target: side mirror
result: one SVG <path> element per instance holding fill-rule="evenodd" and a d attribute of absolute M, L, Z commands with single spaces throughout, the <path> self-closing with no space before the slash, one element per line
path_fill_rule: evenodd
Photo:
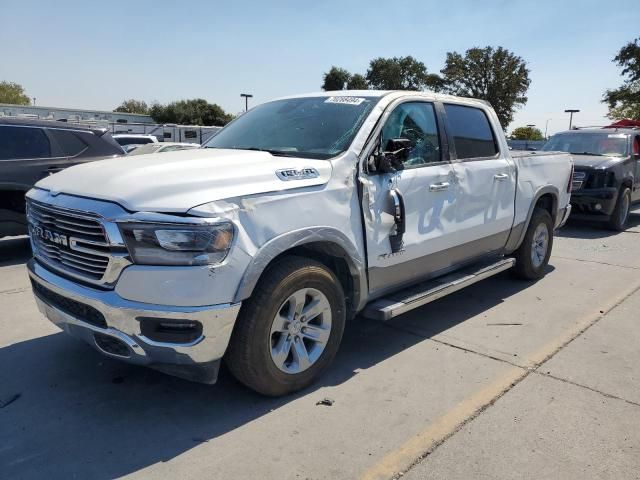
<path fill-rule="evenodd" d="M 403 164 L 403 160 L 405 160 L 409 151 L 413 144 L 410 139 L 402 138 L 394 138 L 388 140 L 382 152 L 375 154 L 374 163 L 375 171 L 382 173 L 393 173 L 404 168 Z"/>

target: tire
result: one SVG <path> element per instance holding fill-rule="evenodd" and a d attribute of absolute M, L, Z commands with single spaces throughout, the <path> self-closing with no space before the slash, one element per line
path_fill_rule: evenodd
<path fill-rule="evenodd" d="M 337 353 L 343 334 L 346 317 L 345 296 L 339 280 L 326 266 L 313 260 L 292 256 L 278 261 L 263 274 L 251 297 L 243 303 L 225 357 L 226 364 L 236 379 L 251 389 L 268 396 L 282 396 L 310 386 L 327 368 Z M 312 333 L 320 341 L 307 336 Z"/>
<path fill-rule="evenodd" d="M 523 240 L 515 254 L 516 263 L 513 272 L 516 277 L 525 280 L 536 280 L 543 277 L 550 257 L 553 245 L 553 223 L 552 218 L 548 211 L 540 208 L 535 208 Z M 540 244 L 546 230 L 546 238 L 545 247 L 541 249 Z"/>
<path fill-rule="evenodd" d="M 609 229 L 616 231 L 624 231 L 627 227 L 631 203 L 631 191 L 629 187 L 624 186 L 619 190 L 615 208 L 607 225 Z"/>

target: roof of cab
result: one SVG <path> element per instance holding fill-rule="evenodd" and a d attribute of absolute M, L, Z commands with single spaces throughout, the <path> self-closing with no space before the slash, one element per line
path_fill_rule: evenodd
<path fill-rule="evenodd" d="M 401 97 L 402 96 L 418 96 L 427 98 L 432 100 L 445 101 L 453 101 L 473 104 L 474 103 L 487 106 L 491 104 L 485 100 L 473 98 L 456 96 L 438 93 L 431 91 L 392 90 L 339 90 L 337 91 L 327 91 L 313 92 L 282 97 L 273 100 L 279 100 L 310 97 L 335 97 L 339 96 L 352 97 L 368 97 L 381 98 L 387 96 Z"/>
<path fill-rule="evenodd" d="M 602 134 L 625 134 L 629 135 L 636 134 L 640 134 L 640 130 L 631 128 L 613 128 L 596 127 L 592 128 L 583 128 L 567 130 L 555 133 L 556 135 L 567 134 L 595 134 L 593 133 Z"/>

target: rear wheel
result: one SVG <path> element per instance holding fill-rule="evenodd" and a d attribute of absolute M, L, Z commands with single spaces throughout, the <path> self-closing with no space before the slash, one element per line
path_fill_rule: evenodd
<path fill-rule="evenodd" d="M 299 257 L 288 257 L 279 261 L 266 272 L 249 299 L 244 302 L 225 357 L 226 362 L 233 375 L 242 383 L 252 389 L 269 396 L 278 396 L 293 392 L 309 385 L 328 367 L 338 350 L 345 324 L 345 300 L 342 286 L 334 274 L 321 263 Z"/>
<path fill-rule="evenodd" d="M 535 208 L 523 241 L 515 254 L 516 264 L 513 270 L 514 274 L 519 278 L 530 280 L 534 280 L 543 277 L 550 257 L 553 244 L 553 222 L 551 216 L 548 211 L 540 208 Z"/>
<path fill-rule="evenodd" d="M 608 226 L 611 230 L 618 231 L 626 230 L 631 206 L 631 189 L 623 186 L 620 190 L 614 210 L 609 221 Z"/>

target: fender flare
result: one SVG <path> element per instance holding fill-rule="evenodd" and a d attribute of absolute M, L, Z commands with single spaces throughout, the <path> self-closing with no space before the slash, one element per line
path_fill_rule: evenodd
<path fill-rule="evenodd" d="M 354 284 L 353 299 L 353 306 L 357 311 L 362 307 L 368 291 L 365 262 L 363 257 L 350 239 L 341 231 L 334 227 L 310 227 L 285 233 L 272 239 L 261 247 L 246 268 L 235 295 L 234 302 L 239 302 L 251 296 L 255 287 L 266 268 L 275 258 L 293 248 L 312 243 L 326 243 L 329 255 L 342 257 L 347 263 Z"/>
<path fill-rule="evenodd" d="M 529 207 L 526 219 L 522 225 L 523 225 L 519 233 L 516 225 L 514 227 L 508 240 L 506 250 L 509 253 L 518 249 L 524 239 L 525 235 L 533 214 L 535 207 L 542 196 L 550 193 L 554 201 L 552 215 L 555 225 L 555 220 L 558 214 L 559 190 L 556 186 L 550 185 L 546 185 L 539 188 L 534 195 Z"/>

